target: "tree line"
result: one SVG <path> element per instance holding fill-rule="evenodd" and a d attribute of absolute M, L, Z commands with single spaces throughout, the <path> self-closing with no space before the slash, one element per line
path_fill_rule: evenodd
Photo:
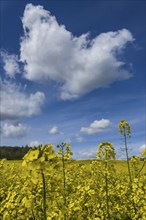
<path fill-rule="evenodd" d="M 7 158 L 5 159 L 12 160 L 21 160 L 26 153 L 27 153 L 30 148 L 27 144 L 26 146 L 12 146 L 14 147 L 10 146 L 0 146 L 0 159 Z"/>

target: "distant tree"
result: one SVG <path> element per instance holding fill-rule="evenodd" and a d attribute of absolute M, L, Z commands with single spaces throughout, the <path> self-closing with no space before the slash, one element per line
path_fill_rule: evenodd
<path fill-rule="evenodd" d="M 13 146 L 0 146 L 0 159 L 7 158 L 9 160 L 21 160 L 28 151 L 30 148 L 27 144 L 25 147 L 15 146 L 11 147 Z"/>

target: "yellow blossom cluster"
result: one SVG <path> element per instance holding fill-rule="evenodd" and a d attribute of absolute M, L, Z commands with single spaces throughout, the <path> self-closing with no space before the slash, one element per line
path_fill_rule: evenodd
<path fill-rule="evenodd" d="M 129 182 L 127 169 L 122 172 L 117 167 L 117 162 L 111 163 L 110 159 L 115 159 L 114 146 L 109 142 L 102 142 L 98 147 L 97 155 L 100 157 L 87 163 L 80 163 L 71 159 L 72 152 L 69 144 L 63 144 L 58 146 L 58 153 L 55 152 L 52 145 L 42 145 L 36 148 L 30 149 L 23 159 L 22 164 L 17 162 L 8 161 L 4 159 L 0 161 L 0 220 L 77 220 L 125 220 L 129 219 L 134 220 L 146 220 L 146 177 L 145 168 L 140 172 L 134 170 L 134 174 L 132 177 L 132 183 Z M 131 170 L 134 169 L 133 163 L 140 168 L 143 164 L 142 160 L 138 162 L 138 158 L 132 158 L 130 162 Z"/>

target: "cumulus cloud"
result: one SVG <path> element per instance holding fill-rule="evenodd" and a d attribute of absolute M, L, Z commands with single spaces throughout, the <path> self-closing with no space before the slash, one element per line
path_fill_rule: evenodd
<path fill-rule="evenodd" d="M 1 105 L 0 110 L 1 118 L 2 120 L 11 119 L 17 119 L 23 117 L 28 117 L 30 116 L 39 114 L 41 111 L 41 107 L 44 102 L 45 97 L 44 93 L 40 92 L 39 91 L 33 94 L 27 95 L 24 92 L 24 91 L 20 85 L 19 86 L 16 84 L 9 81 L 4 81 L 0 80 L 1 88 L 1 95 L 0 93 L 1 99 Z"/>
<path fill-rule="evenodd" d="M 140 146 L 140 150 L 142 150 L 146 149 L 146 144 L 144 144 Z"/>
<path fill-rule="evenodd" d="M 14 124 L 4 123 L 2 127 L 1 128 L 1 135 L 6 138 L 10 138 L 9 137 L 13 138 L 17 138 L 25 136 L 29 128 L 21 124 L 22 123 Z"/>
<path fill-rule="evenodd" d="M 51 15 L 49 11 L 45 10 L 41 5 L 35 6 L 31 4 L 27 4 L 22 18 L 22 22 L 24 31 L 24 35 L 21 39 L 20 48 L 20 60 L 24 63 L 25 77 L 26 78 L 33 81 L 37 81 L 50 80 L 56 82 L 60 85 L 60 95 L 61 99 L 65 100 L 79 97 L 95 89 L 108 86 L 113 82 L 130 78 L 131 74 L 123 67 L 125 63 L 121 61 L 117 55 L 122 52 L 128 42 L 132 42 L 134 40 L 132 35 L 128 29 L 124 29 L 113 32 L 102 33 L 91 40 L 88 32 L 77 37 L 67 30 L 64 25 L 60 25 L 57 21 L 55 17 Z"/>
<path fill-rule="evenodd" d="M 49 130 L 49 134 L 53 134 L 52 135 L 60 133 L 59 132 L 59 128 L 56 126 L 54 126 Z"/>
<path fill-rule="evenodd" d="M 20 72 L 18 61 L 18 56 L 14 54 L 9 54 L 5 51 L 1 51 L 1 56 L 3 63 L 3 67 L 5 71 L 6 74 L 9 75 L 10 78 L 14 78 L 17 73 L 21 73 Z"/>
<path fill-rule="evenodd" d="M 40 142 L 36 140 L 35 141 L 31 141 L 29 144 L 30 147 L 35 146 L 39 146 L 40 144 Z"/>
<path fill-rule="evenodd" d="M 83 127 L 80 129 L 80 133 L 81 132 L 91 135 L 89 134 L 97 134 L 97 133 L 105 131 L 110 128 L 111 124 L 110 120 L 106 119 L 102 119 L 100 120 L 96 120 L 92 122 L 89 126 L 90 127 Z"/>

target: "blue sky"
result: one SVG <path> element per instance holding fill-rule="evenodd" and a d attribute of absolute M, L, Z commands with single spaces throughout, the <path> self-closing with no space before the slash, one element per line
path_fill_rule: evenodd
<path fill-rule="evenodd" d="M 131 155 L 139 154 L 144 147 L 146 142 L 145 138 L 146 134 L 145 123 L 145 51 L 145 16 L 146 12 L 145 1 L 56 1 L 7 1 L 0 1 L 1 7 L 1 67 L 0 71 L 1 93 L 1 106 L 0 110 L 1 116 L 1 145 L 20 146 L 28 144 L 32 145 L 52 143 L 54 146 L 62 142 L 70 142 L 74 154 L 74 158 L 83 159 L 95 157 L 98 144 L 103 141 L 108 141 L 112 142 L 116 150 L 117 158 L 124 158 L 125 156 L 121 149 L 123 146 L 123 139 L 118 133 L 118 125 L 121 119 L 125 119 L 130 123 L 132 136 L 128 142 Z"/>

